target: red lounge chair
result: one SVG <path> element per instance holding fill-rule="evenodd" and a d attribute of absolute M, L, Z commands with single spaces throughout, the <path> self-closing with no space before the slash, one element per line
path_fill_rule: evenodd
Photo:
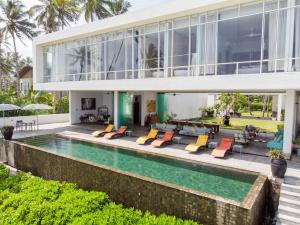
<path fill-rule="evenodd" d="M 157 147 L 162 147 L 164 145 L 172 143 L 172 140 L 174 135 L 174 131 L 166 131 L 163 137 L 163 138 L 155 140 L 151 143 L 152 146 Z"/>
<path fill-rule="evenodd" d="M 121 136 L 125 136 L 125 133 L 127 129 L 127 126 L 121 126 L 117 131 L 113 132 L 111 132 L 105 135 L 104 137 L 108 139 L 116 138 Z"/>
<path fill-rule="evenodd" d="M 218 147 L 217 147 L 212 151 L 211 155 L 217 158 L 224 158 L 226 153 L 231 150 L 233 142 L 233 140 L 229 138 L 222 138 L 220 143 Z"/>

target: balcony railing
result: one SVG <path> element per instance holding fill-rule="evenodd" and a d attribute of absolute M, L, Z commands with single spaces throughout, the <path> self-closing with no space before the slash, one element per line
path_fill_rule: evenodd
<path fill-rule="evenodd" d="M 278 73 L 283 72 L 300 72 L 300 58 L 292 58 L 290 59 L 265 60 L 259 61 L 253 61 L 241 62 L 212 64 L 198 65 L 184 66 L 160 68 L 115 71 L 103 72 L 94 72 L 71 74 L 52 76 L 45 76 L 40 78 L 40 83 L 60 82 L 79 81 L 102 80 L 115 80 L 138 79 L 159 78 L 178 77 L 201 76 L 235 75 L 252 74 Z"/>

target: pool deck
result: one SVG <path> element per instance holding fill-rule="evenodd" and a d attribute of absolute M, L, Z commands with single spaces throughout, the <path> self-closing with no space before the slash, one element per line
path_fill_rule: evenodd
<path fill-rule="evenodd" d="M 228 154 L 225 159 L 218 159 L 211 156 L 211 150 L 203 150 L 195 154 L 191 154 L 184 150 L 185 145 L 181 144 L 173 144 L 163 148 L 155 148 L 150 145 L 142 146 L 135 143 L 136 137 L 125 137 L 112 140 L 108 140 L 104 138 L 96 138 L 90 135 L 91 131 L 85 127 L 76 125 L 71 127 L 68 123 L 61 123 L 59 124 L 55 124 L 41 125 L 39 131 L 17 132 L 14 133 L 14 139 L 40 135 L 57 133 L 69 137 L 93 142 L 113 145 L 121 147 L 136 149 L 147 152 L 191 160 L 206 163 L 214 164 L 220 166 L 225 166 L 233 168 L 247 170 L 261 173 L 268 176 L 270 175 L 270 169 L 269 158 L 263 156 L 248 154 L 242 154 L 235 152 L 232 154 Z M 300 177 L 300 159 L 296 157 L 291 160 L 288 160 L 288 168 L 286 177 Z"/>

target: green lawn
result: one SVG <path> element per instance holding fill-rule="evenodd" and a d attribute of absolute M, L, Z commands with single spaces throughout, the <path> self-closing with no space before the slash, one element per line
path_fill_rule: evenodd
<path fill-rule="evenodd" d="M 231 126 L 224 126 L 222 120 L 222 118 L 217 117 L 213 118 L 203 118 L 198 121 L 209 122 L 216 122 L 220 124 L 221 124 L 221 128 L 227 129 L 242 130 L 244 129 L 246 125 L 253 125 L 267 132 L 276 132 L 277 130 L 277 126 L 281 124 L 283 124 L 283 122 L 274 121 L 270 120 L 252 119 L 235 118 L 231 118 L 230 121 Z"/>
<path fill-rule="evenodd" d="M 263 115 L 262 111 L 252 111 L 250 115 L 250 112 L 245 112 L 241 113 L 242 115 L 243 116 L 248 117 L 252 117 L 256 118 L 259 117 L 263 117 Z M 271 117 L 271 113 L 270 111 L 268 117 Z M 265 117 L 267 117 L 267 113 L 265 113 Z"/>

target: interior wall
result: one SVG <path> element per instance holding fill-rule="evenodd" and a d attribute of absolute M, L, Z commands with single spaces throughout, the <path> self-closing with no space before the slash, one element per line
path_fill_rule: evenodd
<path fill-rule="evenodd" d="M 110 114 L 112 118 L 113 114 L 113 93 L 106 92 L 88 91 L 71 91 L 70 94 L 70 120 L 71 124 L 81 123 L 80 122 L 80 116 L 82 116 L 86 114 L 92 114 L 97 115 L 98 113 L 98 107 L 105 106 L 107 106 L 109 110 L 109 114 Z M 81 107 L 81 98 L 96 98 L 96 109 L 94 110 L 82 110 Z"/>
<path fill-rule="evenodd" d="M 145 124 L 145 120 L 147 113 L 148 115 L 147 109 L 147 105 L 149 101 L 154 100 L 155 102 L 156 98 L 156 93 L 154 92 L 145 92 L 141 94 L 142 98 L 141 105 L 141 125 L 144 126 Z"/>
<path fill-rule="evenodd" d="M 175 95 L 173 94 L 168 94 L 168 113 L 172 113 L 177 114 L 176 120 L 177 119 L 187 119 L 200 117 L 202 114 L 201 110 L 198 109 L 200 108 L 207 107 L 207 102 L 208 94 L 194 93 L 176 93 Z"/>

